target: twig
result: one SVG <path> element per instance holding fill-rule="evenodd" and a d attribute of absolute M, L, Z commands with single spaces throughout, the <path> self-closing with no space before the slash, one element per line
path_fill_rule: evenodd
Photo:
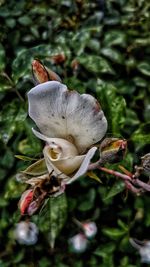
<path fill-rule="evenodd" d="M 24 99 L 16 88 L 13 82 L 6 72 L 3 72 L 2 74 L 5 78 L 6 76 L 6 78 L 9 82 L 11 86 L 11 88 L 17 95 L 19 99 L 23 102 L 26 101 Z"/>
<path fill-rule="evenodd" d="M 137 195 L 139 195 L 144 192 L 143 189 L 139 188 L 137 188 L 134 186 L 128 181 L 124 181 L 127 189 L 136 194 Z"/>
<path fill-rule="evenodd" d="M 97 162 L 93 163 L 90 164 L 88 168 L 88 171 L 91 171 L 96 169 L 100 167 L 101 166 L 103 166 L 105 162 L 103 161 L 105 160 L 99 159 Z"/>
<path fill-rule="evenodd" d="M 100 167 L 97 169 L 99 169 L 105 172 L 113 175 L 122 179 L 126 181 L 128 181 L 132 182 L 131 176 L 130 178 L 128 175 L 124 174 L 121 173 L 113 170 L 108 169 L 104 167 Z"/>
<path fill-rule="evenodd" d="M 105 168 L 106 167 L 98 167 L 98 169 L 107 173 L 115 176 L 121 178 L 124 182 L 126 186 L 127 189 L 136 194 L 139 195 L 142 193 L 144 193 L 146 191 L 150 191 L 150 185 L 138 179 L 133 179 L 134 175 L 131 176 L 131 172 L 129 177 L 127 174 L 123 174 L 119 172 Z M 137 186 L 138 186 L 138 188 L 134 187 Z"/>
<path fill-rule="evenodd" d="M 139 186 L 145 190 L 146 191 L 150 191 L 150 185 L 146 183 L 145 183 L 142 181 L 138 179 L 134 179 L 134 184 L 138 185 Z"/>

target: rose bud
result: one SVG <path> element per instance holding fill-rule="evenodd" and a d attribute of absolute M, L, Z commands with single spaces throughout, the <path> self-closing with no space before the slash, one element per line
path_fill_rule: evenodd
<path fill-rule="evenodd" d="M 77 59 L 75 59 L 71 62 L 71 66 L 73 70 L 74 75 L 77 75 L 77 73 L 79 69 L 79 61 L 78 63 Z"/>
<path fill-rule="evenodd" d="M 63 53 L 59 53 L 61 54 L 57 54 L 53 56 L 52 55 L 52 59 L 55 64 L 59 64 L 63 63 L 66 59 L 65 54 Z"/>
<path fill-rule="evenodd" d="M 32 63 L 32 68 L 33 78 L 35 82 L 35 84 L 43 83 L 48 81 L 53 80 L 61 82 L 61 80 L 59 76 L 57 74 L 46 67 L 38 60 L 34 60 Z"/>
<path fill-rule="evenodd" d="M 141 257 L 141 262 L 144 263 L 149 264 L 150 262 L 150 241 L 148 240 L 141 241 L 133 238 L 129 238 L 131 239 L 129 240 L 132 246 L 137 249 Z"/>
<path fill-rule="evenodd" d="M 142 165 L 144 174 L 148 175 L 149 177 L 150 175 L 150 153 L 149 153 L 145 155 L 141 158 L 142 160 Z"/>
<path fill-rule="evenodd" d="M 31 189 L 29 189 L 25 191 L 22 195 L 20 200 L 18 204 L 21 214 L 22 215 L 28 214 L 27 213 L 27 211 L 29 206 L 33 199 L 33 190 Z"/>
<path fill-rule="evenodd" d="M 28 221 L 22 221 L 18 223 L 17 223 L 16 227 L 14 231 L 14 236 L 16 240 L 17 240 L 19 244 L 30 245 L 32 245 L 36 243 L 37 241 L 38 230 L 37 226 L 33 223 Z"/>
<path fill-rule="evenodd" d="M 125 155 L 127 148 L 127 141 L 122 139 L 114 138 L 105 138 L 101 144 L 100 145 L 100 157 L 104 164 L 105 163 L 116 163 L 122 160 Z"/>
<path fill-rule="evenodd" d="M 97 231 L 97 227 L 95 223 L 96 222 L 85 222 L 87 223 L 82 223 L 83 230 L 86 237 L 88 238 L 92 238 L 96 235 Z"/>
<path fill-rule="evenodd" d="M 76 235 L 69 239 L 69 244 L 71 245 L 71 249 L 75 252 L 77 253 L 81 253 L 85 251 L 87 247 L 88 243 L 88 241 L 85 236 L 84 234 L 80 233 Z"/>

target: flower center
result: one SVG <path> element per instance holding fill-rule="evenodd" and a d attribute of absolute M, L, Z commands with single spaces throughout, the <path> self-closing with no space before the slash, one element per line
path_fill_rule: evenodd
<path fill-rule="evenodd" d="M 53 160 L 57 160 L 61 158 L 62 151 L 61 147 L 54 142 L 52 142 L 49 147 L 48 149 L 48 153 L 51 159 Z"/>

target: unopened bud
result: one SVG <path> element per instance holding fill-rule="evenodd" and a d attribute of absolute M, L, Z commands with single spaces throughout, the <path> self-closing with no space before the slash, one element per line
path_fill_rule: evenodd
<path fill-rule="evenodd" d="M 66 59 L 65 54 L 63 53 L 59 53 L 61 54 L 57 54 L 53 56 L 52 55 L 52 59 L 55 64 L 59 64 L 63 63 Z"/>
<path fill-rule="evenodd" d="M 97 227 L 95 223 L 96 222 L 86 222 L 88 223 L 84 223 L 82 224 L 85 236 L 88 238 L 92 238 L 96 235 L 97 231 Z"/>
<path fill-rule="evenodd" d="M 78 63 L 77 59 L 75 59 L 71 62 L 71 66 L 73 70 L 74 75 L 77 75 L 77 73 L 79 69 L 79 61 Z"/>
<path fill-rule="evenodd" d="M 14 231 L 14 236 L 16 240 L 17 240 L 19 244 L 32 245 L 36 243 L 38 238 L 38 230 L 37 226 L 33 223 L 31 222 L 22 221 L 20 222 L 16 225 L 16 227 Z"/>
<path fill-rule="evenodd" d="M 61 82 L 61 80 L 59 76 L 57 74 L 46 67 L 38 60 L 34 60 L 32 63 L 32 71 L 34 80 L 36 84 L 43 83 L 48 81 L 53 80 Z"/>
<path fill-rule="evenodd" d="M 88 241 L 85 236 L 85 235 L 80 233 L 76 235 L 69 239 L 69 244 L 70 244 L 73 251 L 77 253 L 81 253 L 85 251 L 87 247 L 88 243 Z"/>
<path fill-rule="evenodd" d="M 150 153 L 149 153 L 145 155 L 141 158 L 142 160 L 142 164 L 143 170 L 146 175 L 150 176 Z"/>
<path fill-rule="evenodd" d="M 146 263 L 149 264 L 150 262 L 150 241 L 148 240 L 145 241 L 141 241 L 136 239 L 130 238 L 130 240 L 129 240 L 132 246 L 137 249 L 141 257 L 141 261 L 142 263 Z"/>
<path fill-rule="evenodd" d="M 20 200 L 18 204 L 21 214 L 22 215 L 28 214 L 27 213 L 27 211 L 29 206 L 33 199 L 33 190 L 31 189 L 29 189 L 25 191 L 22 195 Z"/>
<path fill-rule="evenodd" d="M 127 148 L 127 141 L 125 140 L 120 139 L 116 138 L 105 138 L 101 144 L 100 147 L 100 156 L 101 160 L 105 163 L 116 163 L 122 160 L 126 152 Z"/>
<path fill-rule="evenodd" d="M 33 77 L 37 84 L 39 83 L 43 83 L 47 81 L 49 81 L 49 76 L 47 71 L 44 65 L 38 60 L 34 60 L 32 63 L 32 69 Z"/>

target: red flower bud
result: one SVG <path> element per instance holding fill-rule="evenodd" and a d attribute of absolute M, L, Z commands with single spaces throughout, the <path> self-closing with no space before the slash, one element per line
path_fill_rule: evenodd
<path fill-rule="evenodd" d="M 31 189 L 27 190 L 22 194 L 22 195 L 18 205 L 20 209 L 21 215 L 25 215 L 27 212 L 27 210 L 29 206 L 33 199 L 33 190 Z"/>

